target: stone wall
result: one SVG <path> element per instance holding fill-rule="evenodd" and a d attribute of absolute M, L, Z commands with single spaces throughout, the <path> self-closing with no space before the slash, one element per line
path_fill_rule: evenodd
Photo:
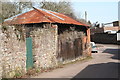
<path fill-rule="evenodd" d="M 3 54 L 3 49 L 2 51 L 4 43 L 2 39 L 3 36 L 4 38 L 4 36 L 1 29 L 2 27 L 1 25 L 0 27 L 0 80 L 2 77 L 2 71 L 3 73 L 2 64 L 2 60 L 3 56 L 2 58 Z"/>
<path fill-rule="evenodd" d="M 26 39 L 27 37 L 31 37 L 32 39 L 32 49 L 34 64 L 34 68 L 40 69 L 42 68 L 46 69 L 47 68 L 51 68 L 55 67 L 59 65 L 59 61 L 62 61 L 63 64 L 66 61 L 71 62 L 71 60 L 75 60 L 74 61 L 78 58 L 82 56 L 84 57 L 84 55 L 90 53 L 90 50 L 86 47 L 84 47 L 88 45 L 86 44 L 89 39 L 87 39 L 87 37 L 85 33 L 86 30 L 84 26 L 82 30 L 80 26 L 79 29 L 75 29 L 75 27 L 70 27 L 70 25 L 60 25 L 62 26 L 58 28 L 59 25 L 51 24 L 25 24 L 27 25 L 11 26 L 0 26 L 0 43 L 1 41 L 0 48 L 0 77 L 8 78 L 12 78 L 12 77 L 21 75 L 22 74 L 26 73 Z M 86 37 L 86 41 L 84 41 L 85 35 Z M 62 32 L 59 31 L 61 30 Z"/>
<path fill-rule="evenodd" d="M 25 41 L 23 40 L 21 40 L 20 33 L 14 26 L 0 26 L 0 43 L 1 41 L 0 46 L 0 76 L 2 76 L 4 78 L 10 78 L 18 75 L 23 74 L 26 72 L 26 54 Z"/>
<path fill-rule="evenodd" d="M 37 28 L 36 25 L 33 25 L 34 29 L 30 32 L 31 38 L 32 36 L 33 48 L 33 52 L 34 64 L 35 68 L 50 68 L 56 66 L 57 66 L 56 52 L 57 46 L 57 25 L 45 24 L 41 25 L 37 25 L 39 26 Z"/>
<path fill-rule="evenodd" d="M 28 25 L 10 26 L 0 26 L 0 43 L 1 41 L 0 48 L 0 79 L 1 77 L 6 78 L 11 78 L 15 76 L 18 76 L 22 74 L 26 73 L 26 41 L 25 41 L 28 36 L 32 38 L 33 50 L 34 66 L 36 68 L 50 68 L 56 66 L 57 66 L 56 52 L 57 50 L 57 25 L 45 24 L 38 24 L 36 25 Z"/>

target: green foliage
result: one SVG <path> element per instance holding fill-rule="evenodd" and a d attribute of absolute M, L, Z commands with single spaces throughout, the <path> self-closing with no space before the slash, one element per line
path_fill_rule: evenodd
<path fill-rule="evenodd" d="M 16 78 L 21 77 L 23 75 L 20 73 L 16 72 L 14 76 Z"/>
<path fill-rule="evenodd" d="M 38 67 L 36 70 L 36 73 L 39 73 L 40 71 L 40 69 Z"/>
<path fill-rule="evenodd" d="M 18 78 L 22 76 L 23 75 L 20 68 L 18 66 L 15 71 L 14 78 Z"/>

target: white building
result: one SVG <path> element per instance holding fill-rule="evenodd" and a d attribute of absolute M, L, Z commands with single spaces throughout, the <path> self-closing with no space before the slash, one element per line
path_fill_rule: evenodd
<path fill-rule="evenodd" d="M 117 41 L 120 41 L 120 29 L 117 33 Z"/>

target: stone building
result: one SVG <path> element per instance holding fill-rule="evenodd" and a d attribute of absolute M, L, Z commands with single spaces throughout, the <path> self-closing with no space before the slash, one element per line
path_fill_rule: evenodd
<path fill-rule="evenodd" d="M 91 56 L 90 45 L 90 31 L 89 26 L 76 21 L 71 18 L 60 13 L 57 13 L 55 12 L 42 9 L 38 9 L 34 8 L 34 9 L 28 12 L 16 16 L 6 20 L 2 26 L 0 26 L 0 40 L 2 44 L 0 45 L 2 60 L 0 67 L 1 70 L 2 68 L 2 77 L 13 77 L 18 74 L 23 73 L 21 74 L 26 73 L 27 70 L 33 68 L 39 69 L 44 68 L 44 69 L 49 68 L 55 67 L 59 65 L 59 63 L 64 64 L 68 62 L 74 61 L 77 59 L 84 58 L 88 56 Z"/>

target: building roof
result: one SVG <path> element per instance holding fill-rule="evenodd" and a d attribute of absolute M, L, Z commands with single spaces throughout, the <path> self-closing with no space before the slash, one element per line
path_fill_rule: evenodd
<path fill-rule="evenodd" d="M 7 24 L 5 23 L 10 24 L 24 24 L 39 23 L 47 22 L 52 23 L 58 23 L 69 24 L 80 25 L 84 26 L 88 26 L 88 25 L 81 23 L 63 14 L 55 12 L 49 10 L 41 9 L 34 8 L 34 9 L 25 13 L 17 15 L 6 20 L 5 21 L 4 23 Z"/>
<path fill-rule="evenodd" d="M 120 22 L 120 20 L 118 21 L 113 21 L 112 23 L 116 22 Z"/>

